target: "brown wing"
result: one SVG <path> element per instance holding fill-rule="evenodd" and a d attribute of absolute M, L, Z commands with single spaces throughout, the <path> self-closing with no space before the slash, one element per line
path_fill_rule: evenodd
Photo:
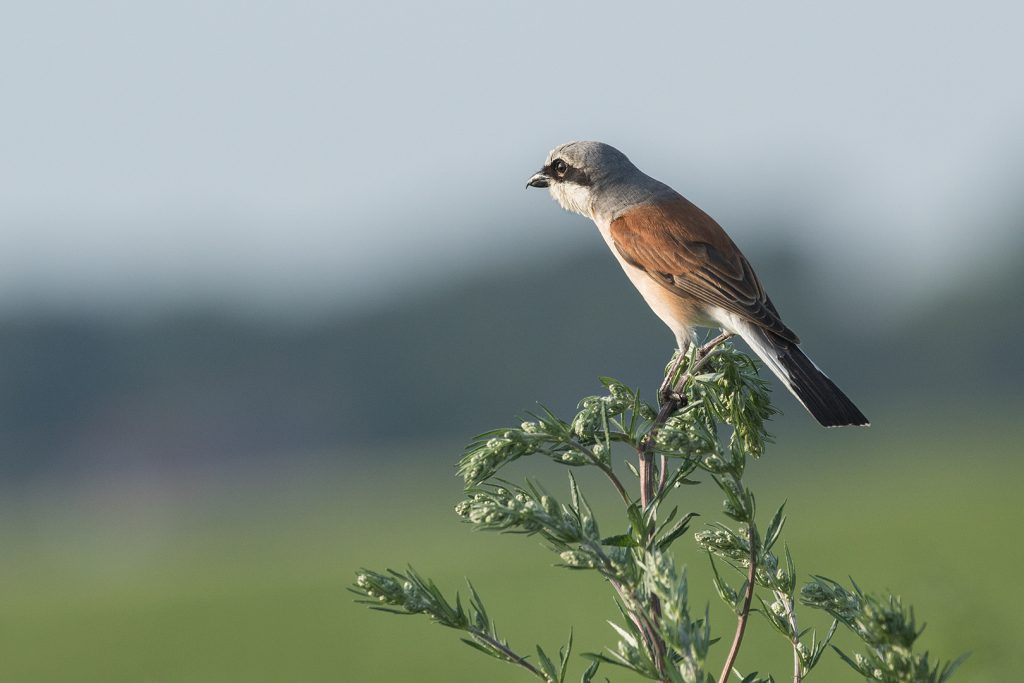
<path fill-rule="evenodd" d="M 618 251 L 628 263 L 643 270 L 658 282 L 678 295 L 733 312 L 759 326 L 795 343 L 800 343 L 797 335 L 784 325 L 748 261 L 720 226 L 709 216 L 685 198 L 680 197 L 667 202 L 638 207 L 610 223 L 611 235 Z"/>

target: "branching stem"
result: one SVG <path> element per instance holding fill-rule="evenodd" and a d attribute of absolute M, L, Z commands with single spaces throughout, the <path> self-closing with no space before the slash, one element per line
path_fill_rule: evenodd
<path fill-rule="evenodd" d="M 749 615 L 756 582 L 756 564 L 757 550 L 756 533 L 752 522 L 748 527 L 748 541 L 750 553 L 749 560 L 749 566 L 746 589 L 744 595 L 744 601 L 738 616 L 737 626 L 733 641 L 724 666 L 717 683 L 727 683 L 740 649 Z"/>
<path fill-rule="evenodd" d="M 724 332 L 699 348 L 695 355 L 693 363 L 674 385 L 638 449 L 640 488 L 640 505 L 642 513 L 646 514 L 656 496 L 662 493 L 667 480 L 667 462 L 664 456 L 660 460 L 660 475 L 656 484 L 655 480 L 652 449 L 658 431 L 673 414 L 685 405 L 684 390 L 686 384 L 699 368 L 703 366 L 716 347 L 730 338 L 732 333 Z M 648 639 L 651 656 L 660 674 L 664 673 L 666 649 L 665 643 L 656 632 L 652 631 Z M 657 598 L 653 594 L 650 598 L 651 621 L 657 620 L 661 613 L 661 608 Z M 654 539 L 654 526 L 644 530 L 645 545 L 650 546 Z M 667 381 L 671 383 L 671 377 L 678 369 L 679 363 L 674 363 Z M 749 597 L 746 610 L 749 611 Z"/>
<path fill-rule="evenodd" d="M 632 504 L 632 500 L 626 491 L 624 486 L 611 467 L 599 458 L 593 450 L 575 441 L 570 441 L 571 445 L 585 454 L 589 460 L 605 474 L 616 490 L 627 507 Z"/>

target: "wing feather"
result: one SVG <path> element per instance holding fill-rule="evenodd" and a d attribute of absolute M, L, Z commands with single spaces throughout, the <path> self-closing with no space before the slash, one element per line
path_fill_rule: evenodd
<path fill-rule="evenodd" d="M 661 285 L 678 295 L 711 306 L 717 306 L 739 315 L 750 322 L 791 342 L 799 343 L 798 337 L 783 322 L 748 261 L 720 226 L 708 215 L 683 197 L 671 201 L 639 207 L 613 221 L 610 227 L 613 243 L 625 261 L 645 272 Z"/>

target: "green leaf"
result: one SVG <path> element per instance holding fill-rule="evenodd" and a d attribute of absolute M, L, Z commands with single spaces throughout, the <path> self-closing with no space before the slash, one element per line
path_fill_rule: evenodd
<path fill-rule="evenodd" d="M 841 659 L 845 662 L 852 668 L 860 674 L 860 668 L 855 661 L 844 653 L 844 652 L 834 645 L 830 647 L 838 654 Z"/>
<path fill-rule="evenodd" d="M 662 537 L 657 543 L 659 549 L 664 550 L 668 548 L 671 544 L 688 531 L 689 523 L 694 517 L 699 516 L 698 513 L 690 512 L 683 518 L 676 523 L 669 532 Z"/>
<path fill-rule="evenodd" d="M 570 488 L 570 500 L 572 508 L 577 514 L 580 512 L 580 507 L 581 495 L 576 481 L 571 472 L 568 473 Z"/>
<path fill-rule="evenodd" d="M 614 651 L 612 654 L 615 658 L 609 656 L 602 653 L 583 653 L 581 656 L 595 663 L 603 663 L 624 668 L 644 675 L 644 673 L 625 660 L 620 658 Z"/>
<path fill-rule="evenodd" d="M 768 552 L 777 540 L 785 522 L 785 518 L 782 514 L 786 504 L 785 501 L 775 513 L 765 533 L 763 549 Z"/>
<path fill-rule="evenodd" d="M 627 467 L 635 477 L 639 479 L 640 475 L 635 465 L 630 461 L 626 460 Z"/>
<path fill-rule="evenodd" d="M 797 581 L 797 576 L 794 562 L 787 542 L 785 546 L 785 552 L 787 564 L 788 589 L 787 593 L 792 596 L 795 592 Z"/>
<path fill-rule="evenodd" d="M 557 679 L 558 683 L 564 683 L 568 668 L 568 664 L 573 646 L 573 630 L 570 628 L 570 634 L 567 643 L 564 647 L 559 649 L 560 665 Z"/>
<path fill-rule="evenodd" d="M 788 639 L 792 639 L 793 636 L 791 627 L 785 619 L 776 614 L 760 595 L 756 596 L 763 608 L 759 610 L 771 624 L 777 630 Z"/>
<path fill-rule="evenodd" d="M 737 595 L 740 596 L 745 595 L 749 584 L 749 581 L 745 579 L 737 591 Z M 738 600 L 734 610 L 737 616 L 741 613 L 743 606 L 743 601 Z"/>
<path fill-rule="evenodd" d="M 610 621 L 606 622 L 617 632 L 621 639 L 634 648 L 638 647 L 639 641 L 640 641 L 639 634 L 635 633 L 635 628 L 628 631 L 624 628 Z"/>
<path fill-rule="evenodd" d="M 824 640 L 817 643 L 814 642 L 814 637 L 812 634 L 812 642 L 811 653 L 806 663 L 807 671 L 816 665 L 835 634 L 838 626 L 838 620 L 834 619 Z"/>
<path fill-rule="evenodd" d="M 663 530 L 677 515 L 679 507 L 674 505 L 672 509 L 661 523 L 656 532 L 659 536 Z"/>
<path fill-rule="evenodd" d="M 470 580 L 467 578 L 467 584 L 470 592 L 471 600 L 471 607 L 473 611 L 474 621 L 481 630 L 494 630 L 490 623 L 490 619 L 482 602 L 482 599 Z"/>
<path fill-rule="evenodd" d="M 546 654 L 541 646 L 537 644 L 536 649 L 538 656 L 538 664 L 548 680 L 553 682 L 559 680 L 559 674 L 552 660 Z"/>
<path fill-rule="evenodd" d="M 944 683 L 949 680 L 962 663 L 972 654 L 969 652 L 961 655 L 944 666 L 939 676 L 937 683 Z"/>
<path fill-rule="evenodd" d="M 613 536 L 607 537 L 600 541 L 601 545 L 617 547 L 639 547 L 640 543 L 630 534 L 621 534 Z"/>
<path fill-rule="evenodd" d="M 594 677 L 597 673 L 601 662 L 601 659 L 593 659 L 591 664 L 582 675 L 580 683 L 592 683 Z"/>
<path fill-rule="evenodd" d="M 630 521 L 634 534 L 637 534 L 641 538 L 644 533 L 645 527 L 644 518 L 640 511 L 638 502 L 630 505 L 627 509 L 627 515 Z"/>
<path fill-rule="evenodd" d="M 493 657 L 497 656 L 493 650 L 477 642 L 467 638 L 460 638 L 461 642 L 489 656 Z"/>
<path fill-rule="evenodd" d="M 709 551 L 708 556 L 713 572 L 713 582 L 717 592 L 722 600 L 732 608 L 735 609 L 738 595 L 721 577 L 713 556 Z"/>

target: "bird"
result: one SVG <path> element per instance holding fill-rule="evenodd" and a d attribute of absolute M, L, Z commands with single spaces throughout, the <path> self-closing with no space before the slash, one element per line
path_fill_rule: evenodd
<path fill-rule="evenodd" d="M 643 173 L 619 149 L 598 141 L 573 141 L 554 148 L 548 155 L 541 170 L 528 179 L 527 188 L 546 188 L 563 208 L 592 220 L 624 271 L 651 309 L 672 330 L 682 358 L 695 335 L 695 328 L 716 328 L 739 336 L 820 424 L 826 427 L 870 424 L 861 411 L 801 350 L 799 337 L 784 323 L 747 258 L 714 219 L 669 186 Z"/>

